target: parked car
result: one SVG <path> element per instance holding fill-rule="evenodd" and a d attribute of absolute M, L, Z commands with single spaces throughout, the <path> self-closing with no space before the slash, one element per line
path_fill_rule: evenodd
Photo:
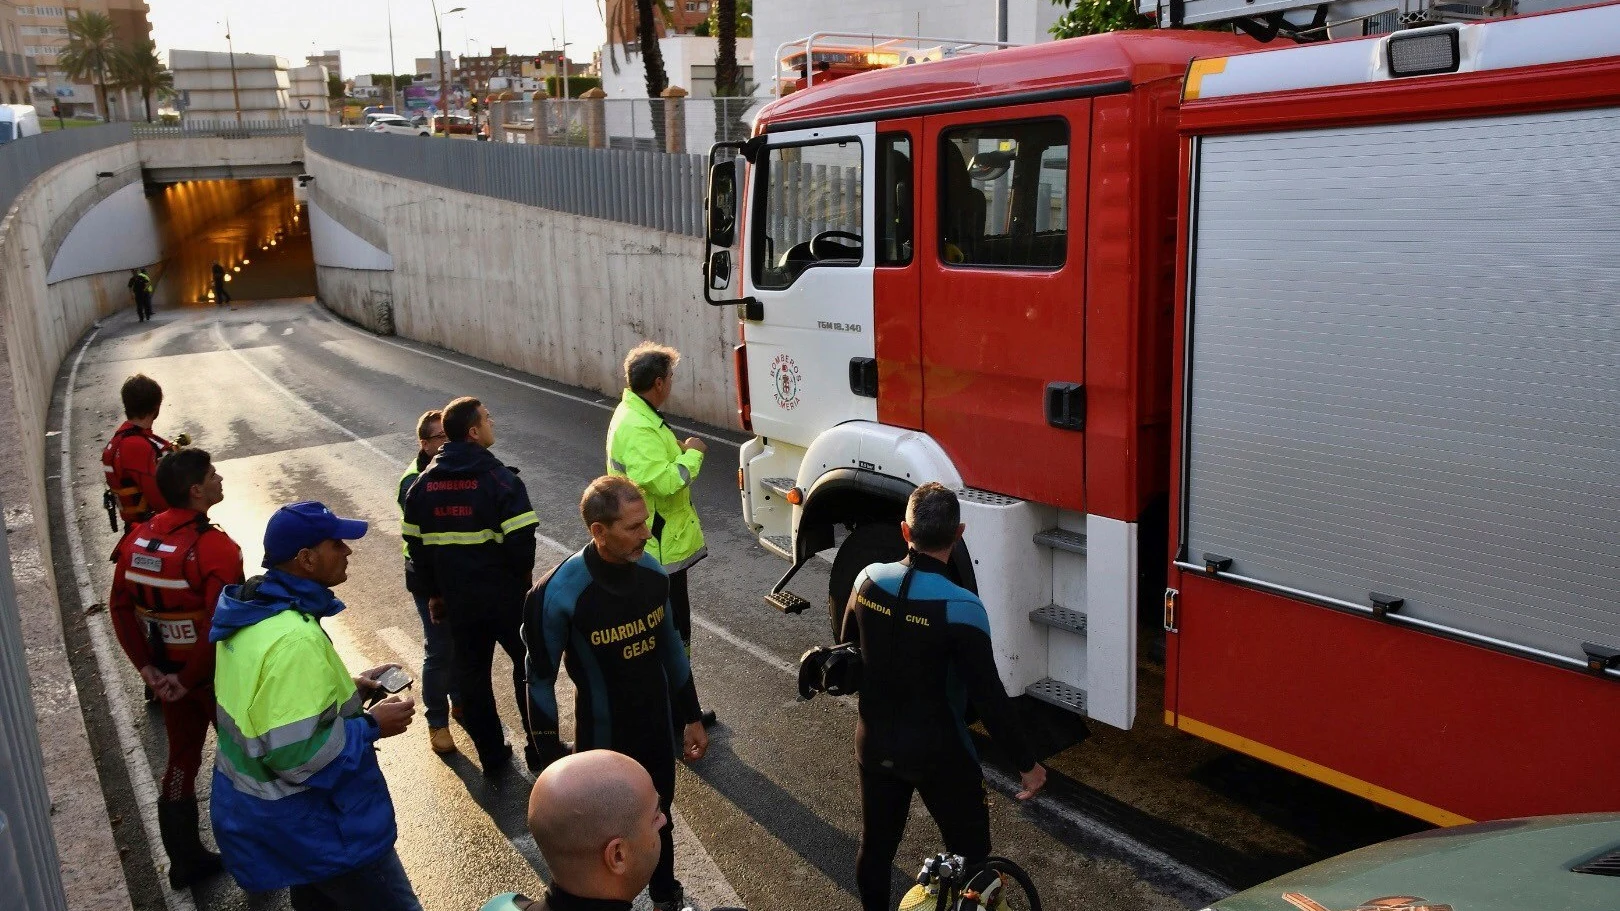
<path fill-rule="evenodd" d="M 378 114 L 369 116 L 370 125 L 366 127 L 367 131 L 397 135 L 420 136 L 430 136 L 429 132 L 425 127 L 414 124 L 411 120 L 397 115 L 387 114 Z"/>
<path fill-rule="evenodd" d="M 1598 813 L 1494 821 L 1426 831 L 1357 850 L 1289 873 L 1216 903 L 1209 911 L 1531 911 L 1611 911 L 1620 907 L 1620 813 Z"/>
<path fill-rule="evenodd" d="M 452 114 L 449 118 L 449 125 L 448 132 L 452 134 L 472 134 L 476 132 L 476 128 L 472 118 L 464 115 Z M 434 120 L 434 132 L 444 132 L 444 115 L 435 115 Z"/>
<path fill-rule="evenodd" d="M 21 138 L 40 134 L 41 128 L 38 116 L 34 107 L 30 105 L 0 104 L 0 145 Z"/>

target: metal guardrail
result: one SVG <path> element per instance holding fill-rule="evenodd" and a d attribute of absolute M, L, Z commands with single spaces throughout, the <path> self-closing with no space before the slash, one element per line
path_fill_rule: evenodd
<path fill-rule="evenodd" d="M 10 208 L 17 195 L 31 182 L 49 169 L 76 157 L 132 141 L 131 124 L 115 123 L 51 132 L 24 138 L 0 145 L 0 216 Z"/>
<path fill-rule="evenodd" d="M 286 120 L 247 120 L 239 122 L 232 118 L 205 120 L 191 120 L 176 124 L 133 123 L 131 127 L 135 138 L 244 138 L 264 136 L 287 136 L 302 135 L 306 124 L 302 121 Z"/>
<path fill-rule="evenodd" d="M 305 134 L 309 150 L 348 165 L 449 189 L 574 214 L 693 236 L 702 236 L 702 208 L 707 174 L 704 155 L 609 149 L 591 149 L 401 136 L 310 126 Z"/>
<path fill-rule="evenodd" d="M 18 609 L 5 534 L 0 534 L 0 888 L 6 895 L 5 907 L 24 911 L 66 911 L 67 904 L 60 877 L 60 863 L 50 819 L 50 807 Z"/>

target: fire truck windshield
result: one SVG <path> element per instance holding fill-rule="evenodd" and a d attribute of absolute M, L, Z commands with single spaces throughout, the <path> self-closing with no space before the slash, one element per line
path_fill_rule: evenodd
<path fill-rule="evenodd" d="M 772 148 L 762 160 L 764 189 L 761 217 L 756 220 L 755 285 L 766 290 L 789 287 L 807 268 L 817 265 L 858 265 L 862 257 L 863 154 L 860 142 L 851 138 L 835 142 Z"/>

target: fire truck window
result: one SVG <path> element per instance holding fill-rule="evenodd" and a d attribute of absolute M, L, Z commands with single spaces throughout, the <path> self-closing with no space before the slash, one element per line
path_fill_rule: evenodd
<path fill-rule="evenodd" d="M 863 256 L 862 216 L 863 194 L 862 147 L 857 139 L 836 142 L 770 149 L 765 161 L 764 188 L 754 245 L 755 285 L 763 289 L 782 289 L 790 285 L 811 266 L 858 266 Z"/>
<path fill-rule="evenodd" d="M 1056 269 L 1064 265 L 1067 243 L 1067 191 L 1068 129 L 1063 120 L 973 126 L 942 133 L 940 155 L 940 231 L 942 260 L 951 264 Z"/>
<path fill-rule="evenodd" d="M 888 134 L 879 137 L 877 160 L 877 186 L 879 190 L 877 224 L 880 235 L 876 253 L 877 265 L 906 265 L 912 260 L 913 226 L 913 172 L 911 139 L 908 134 Z"/>

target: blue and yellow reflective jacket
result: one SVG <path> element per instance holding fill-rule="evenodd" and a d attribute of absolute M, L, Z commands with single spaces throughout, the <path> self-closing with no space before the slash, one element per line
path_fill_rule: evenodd
<path fill-rule="evenodd" d="M 209 640 L 216 643 L 217 751 L 211 801 L 212 826 L 227 870 L 247 892 L 260 892 L 325 880 L 373 862 L 391 849 L 397 835 L 392 802 L 373 747 L 378 735 L 350 675 L 318 621 L 345 608 L 329 589 L 315 582 L 272 569 L 242 585 L 228 586 L 220 596 Z"/>

